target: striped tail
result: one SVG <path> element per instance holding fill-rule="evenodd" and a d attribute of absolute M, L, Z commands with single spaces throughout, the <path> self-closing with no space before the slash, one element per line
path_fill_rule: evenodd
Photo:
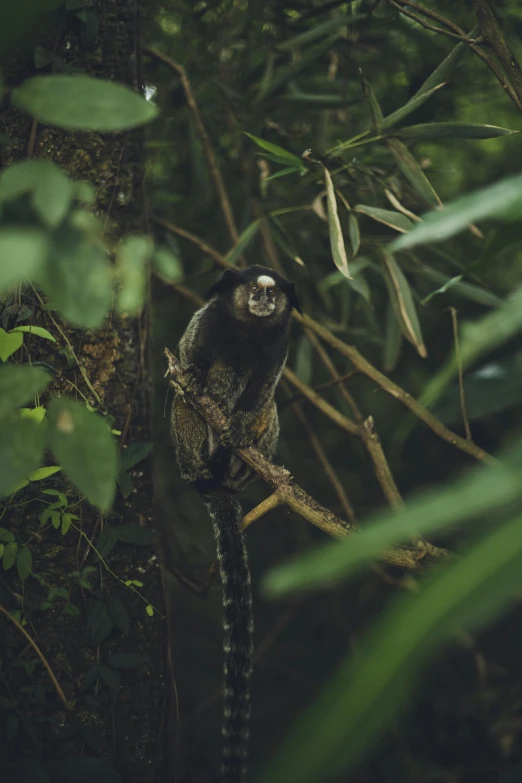
<path fill-rule="evenodd" d="M 246 773 L 247 747 L 249 735 L 250 703 L 249 681 L 252 669 L 253 629 L 251 583 L 244 537 L 241 527 L 242 513 L 241 507 L 233 495 L 223 490 L 203 491 L 202 498 L 209 511 L 213 525 L 223 590 L 224 653 L 224 690 L 223 761 L 221 771 L 221 783 L 241 783 Z"/>

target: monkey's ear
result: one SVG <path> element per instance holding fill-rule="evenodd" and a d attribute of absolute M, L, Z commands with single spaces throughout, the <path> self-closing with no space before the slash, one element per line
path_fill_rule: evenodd
<path fill-rule="evenodd" d="M 295 283 L 288 283 L 286 288 L 286 292 L 291 308 L 295 308 L 302 315 L 302 311 L 299 299 L 296 292 Z"/>
<path fill-rule="evenodd" d="M 207 299 L 210 299 L 215 296 L 223 293 L 232 288 L 234 283 L 236 282 L 240 275 L 239 270 L 233 269 L 227 269 L 216 283 L 211 287 L 207 293 Z"/>

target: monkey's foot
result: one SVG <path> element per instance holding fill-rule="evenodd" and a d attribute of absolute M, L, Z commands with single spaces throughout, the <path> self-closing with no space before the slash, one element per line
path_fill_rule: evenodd
<path fill-rule="evenodd" d="M 199 395 L 204 394 L 204 378 L 202 373 L 193 365 L 188 365 L 184 370 L 184 378 L 187 382 L 185 387 L 187 392 Z"/>

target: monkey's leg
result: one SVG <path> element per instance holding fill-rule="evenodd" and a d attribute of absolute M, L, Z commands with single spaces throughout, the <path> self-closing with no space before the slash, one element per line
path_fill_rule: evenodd
<path fill-rule="evenodd" d="M 188 482 L 199 480 L 209 479 L 211 474 L 208 468 L 208 426 L 202 417 L 189 405 L 184 400 L 179 393 L 174 400 L 171 411 L 171 429 L 176 451 L 177 459 L 182 479 Z"/>

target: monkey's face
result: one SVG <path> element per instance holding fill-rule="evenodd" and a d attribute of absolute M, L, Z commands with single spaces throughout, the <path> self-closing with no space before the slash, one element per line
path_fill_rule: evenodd
<path fill-rule="evenodd" d="M 276 308 L 277 289 L 275 280 L 271 277 L 266 275 L 260 275 L 256 280 L 248 285 L 248 299 L 247 304 L 250 314 L 262 318 L 267 317 L 273 314 Z"/>
<path fill-rule="evenodd" d="M 217 296 L 225 307 L 236 319 L 247 323 L 262 322 L 268 326 L 288 320 L 292 307 L 300 309 L 294 286 L 275 272 L 265 267 L 255 265 L 243 270 L 227 270 L 209 292 L 209 298 Z"/>

